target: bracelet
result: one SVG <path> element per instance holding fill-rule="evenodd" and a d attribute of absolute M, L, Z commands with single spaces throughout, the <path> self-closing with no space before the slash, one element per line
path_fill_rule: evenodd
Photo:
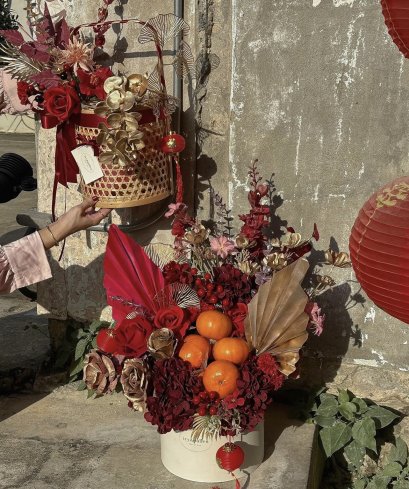
<path fill-rule="evenodd" d="M 48 230 L 52 237 L 54 241 L 54 245 L 57 246 L 59 246 L 59 242 L 56 239 L 50 227 L 49 226 L 48 224 L 46 227 L 47 231 Z"/>

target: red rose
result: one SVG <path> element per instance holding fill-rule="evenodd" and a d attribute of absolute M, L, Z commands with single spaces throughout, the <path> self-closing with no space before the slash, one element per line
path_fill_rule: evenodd
<path fill-rule="evenodd" d="M 44 106 L 45 110 L 48 114 L 56 117 L 61 122 L 67 121 L 72 114 L 76 114 L 80 112 L 81 108 L 80 100 L 78 95 L 74 88 L 65 85 L 48 89 L 44 93 Z"/>
<path fill-rule="evenodd" d="M 167 328 L 171 330 L 178 336 L 184 337 L 189 326 L 190 322 L 189 318 L 189 314 L 186 315 L 184 310 L 177 306 L 171 306 L 159 309 L 154 319 L 155 326 L 158 328 Z"/>
<path fill-rule="evenodd" d="M 245 335 L 244 325 L 244 321 L 247 316 L 248 312 L 248 306 L 244 303 L 238 302 L 234 307 L 226 312 L 231 319 L 233 323 L 236 332 L 241 336 Z"/>
<path fill-rule="evenodd" d="M 147 341 L 150 335 L 154 331 L 150 322 L 142 316 L 138 316 L 132 319 L 123 319 L 116 325 L 114 329 L 104 329 L 99 332 L 97 336 L 97 347 L 108 353 L 120 355 L 139 357 L 147 351 Z"/>
<path fill-rule="evenodd" d="M 83 95 L 88 96 L 96 96 L 98 99 L 103 100 L 106 98 L 106 94 L 104 90 L 104 83 L 106 79 L 113 75 L 112 71 L 106 67 L 102 67 L 94 72 L 86 72 L 80 68 L 77 73 L 79 80 L 79 85 L 80 91 Z"/>

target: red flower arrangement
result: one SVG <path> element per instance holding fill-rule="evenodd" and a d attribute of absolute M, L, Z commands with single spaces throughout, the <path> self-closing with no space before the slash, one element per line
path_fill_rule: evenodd
<path fill-rule="evenodd" d="M 311 239 L 304 240 L 293 229 L 285 230 L 284 236 L 270 238 L 267 229 L 270 222 L 270 206 L 265 200 L 272 191 L 270 185 L 262 183 L 255 164 L 248 171 L 252 186 L 249 194 L 250 212 L 239 217 L 244 223 L 236 237 L 231 235 L 229 213 L 219 197 L 215 198 L 219 219 L 212 232 L 190 217 L 184 204 L 172 204 L 167 215 L 173 218 L 174 247 L 150 245 L 145 251 L 113 225 L 110 230 L 104 266 L 108 302 L 112 307 L 116 322 L 111 329 L 100 330 L 97 339 L 98 352 L 113 357 L 129 371 L 135 372 L 131 383 L 125 374 L 126 396 L 132 399 L 131 407 L 145 412 L 145 419 L 158 427 L 158 431 L 163 434 L 173 430 L 191 430 L 194 439 L 216 435 L 228 436 L 253 430 L 263 419 L 275 391 L 281 387 L 286 377 L 294 372 L 300 349 L 306 340 L 308 327 L 317 334 L 322 331 L 324 316 L 316 303 L 316 297 L 331 281 L 324 276 L 300 294 L 301 284 L 309 264 L 300 257 L 312 248 L 312 240 L 319 238 L 316 226 Z M 327 262 L 334 266 L 335 255 L 332 251 L 327 253 Z M 129 397 L 130 384 L 138 396 Z M 282 316 L 287 306 L 289 315 Z M 124 377 L 119 367 L 118 377 Z"/>

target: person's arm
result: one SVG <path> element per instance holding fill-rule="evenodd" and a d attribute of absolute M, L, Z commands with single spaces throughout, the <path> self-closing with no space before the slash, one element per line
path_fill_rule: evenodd
<path fill-rule="evenodd" d="M 101 209 L 95 212 L 95 205 L 93 200 L 87 199 L 83 203 L 72 208 L 55 222 L 41 230 L 0 248 L 0 294 L 9 293 L 16 289 L 47 279 L 51 277 L 51 271 L 45 251 L 57 245 L 59 241 L 76 232 L 97 224 L 109 214 L 112 209 Z"/>

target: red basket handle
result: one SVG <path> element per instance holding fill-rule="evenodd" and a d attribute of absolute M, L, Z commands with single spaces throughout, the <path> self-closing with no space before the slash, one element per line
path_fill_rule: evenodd
<path fill-rule="evenodd" d="M 166 96 L 166 85 L 163 67 L 163 54 L 159 39 L 158 34 L 156 30 L 149 22 L 141 20 L 137 18 L 132 18 L 128 19 L 124 19 L 100 22 L 87 23 L 81 24 L 73 29 L 70 36 L 71 38 L 77 34 L 82 28 L 87 27 L 108 26 L 110 27 L 114 24 L 125 24 L 130 22 L 134 22 L 140 25 L 145 26 L 150 29 L 153 34 L 155 41 L 155 47 L 157 52 L 158 60 L 158 68 L 160 79 L 161 84 L 163 91 Z"/>

